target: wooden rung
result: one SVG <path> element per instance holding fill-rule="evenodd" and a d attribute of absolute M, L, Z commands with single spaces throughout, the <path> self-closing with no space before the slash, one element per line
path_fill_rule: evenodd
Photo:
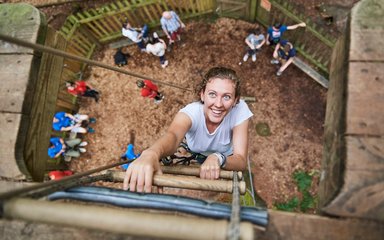
<path fill-rule="evenodd" d="M 163 187 L 169 187 L 189 189 L 210 191 L 219 192 L 232 193 L 233 187 L 233 182 L 229 180 L 212 180 L 202 179 L 195 177 L 185 176 L 181 176 L 165 174 L 155 174 L 153 178 L 153 185 Z M 113 181 L 122 182 L 125 176 L 125 172 L 119 171 L 110 171 Z M 239 181 L 239 190 L 240 194 L 244 195 L 246 191 L 246 186 L 244 181 Z"/>
<path fill-rule="evenodd" d="M 3 203 L 3 217 L 10 219 L 18 219 L 33 222 L 39 222 L 64 226 L 93 229 L 100 231 L 105 231 L 133 236 L 139 236 L 152 238 L 173 239 L 226 239 L 226 234 L 229 223 L 225 220 L 221 220 L 173 215 L 166 213 L 161 213 L 138 211 L 127 209 L 107 208 L 103 206 L 98 206 L 59 202 L 52 202 L 28 199 L 14 198 Z M 248 222 L 240 222 L 239 227 L 240 235 L 240 239 L 250 240 L 254 239 L 254 234 L 253 225 Z"/>
<path fill-rule="evenodd" d="M 162 172 L 168 174 L 191 175 L 189 176 L 199 176 L 200 174 L 200 169 L 199 167 L 189 166 L 177 165 L 175 166 L 161 166 Z M 225 179 L 233 179 L 233 171 L 220 170 L 220 176 L 218 177 Z M 242 172 L 238 171 L 240 172 L 237 172 L 238 178 L 240 180 L 241 180 L 243 176 Z"/>

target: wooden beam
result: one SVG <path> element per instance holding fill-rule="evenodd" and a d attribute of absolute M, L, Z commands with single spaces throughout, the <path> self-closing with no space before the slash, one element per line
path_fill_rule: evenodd
<path fill-rule="evenodd" d="M 297 57 L 295 57 L 293 61 L 293 64 L 305 73 L 314 80 L 319 83 L 323 87 L 328 89 L 329 81 L 325 77 L 321 75 L 317 72 L 311 67 L 307 64 Z"/>
<path fill-rule="evenodd" d="M 327 103 L 327 112 L 325 136 L 325 154 L 322 175 L 320 193 L 325 193 L 324 189 L 333 189 L 327 193 L 328 203 L 321 209 L 327 214 L 342 217 L 351 217 L 363 219 L 369 219 L 384 222 L 384 124 L 384 114 L 383 110 L 384 100 L 384 82 L 382 81 L 384 73 L 384 48 L 377 46 L 382 46 L 384 40 L 378 36 L 384 34 L 384 29 L 376 26 L 383 26 L 384 21 L 376 9 L 384 9 L 384 1 L 366 0 L 360 2 L 352 9 L 349 27 L 336 48 L 332 63 L 336 65 L 331 72 L 331 85 L 337 89 L 329 92 Z M 324 205 L 322 200 L 320 206 Z"/>
<path fill-rule="evenodd" d="M 129 209 L 125 209 L 107 208 L 103 206 L 92 206 L 88 205 L 58 202 L 52 202 L 18 198 L 15 198 L 4 203 L 3 213 L 6 218 L 26 220 L 27 221 L 57 224 L 64 226 L 77 227 L 106 231 L 120 234 L 124 234 L 136 236 L 145 236 L 153 238 L 174 239 L 225 239 L 225 234 L 229 223 L 225 220 L 217 220 L 193 217 L 189 218 L 184 216 L 167 214 L 161 213 L 136 211 Z M 243 221 L 240 225 L 240 239 L 250 240 L 254 239 L 253 234 L 253 224 Z"/>

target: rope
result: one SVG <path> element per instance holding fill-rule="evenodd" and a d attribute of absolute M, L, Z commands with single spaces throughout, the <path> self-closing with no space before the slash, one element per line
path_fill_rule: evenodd
<path fill-rule="evenodd" d="M 250 182 L 251 190 L 251 194 L 253 202 L 254 207 L 256 205 L 255 194 L 254 188 L 252 175 L 250 163 L 249 156 L 247 159 L 247 165 L 248 171 Z"/>
<path fill-rule="evenodd" d="M 234 171 L 233 176 L 233 184 L 232 205 L 232 209 L 230 222 L 227 229 L 227 239 L 232 240 L 238 240 L 240 236 L 240 202 L 239 200 L 240 196 L 239 191 L 238 180 L 237 171 Z"/>
<path fill-rule="evenodd" d="M 15 44 L 25 47 L 33 49 L 37 51 L 49 53 L 59 56 L 71 59 L 77 61 L 100 67 L 117 72 L 118 72 L 135 77 L 143 79 L 147 79 L 159 84 L 161 84 L 180 89 L 187 91 L 192 91 L 191 89 L 182 87 L 169 83 L 161 81 L 145 76 L 128 71 L 96 61 L 92 60 L 82 57 L 67 53 L 63 51 L 49 47 L 39 44 L 33 43 L 23 40 L 6 35 L 0 33 L 0 40 L 1 40 Z"/>

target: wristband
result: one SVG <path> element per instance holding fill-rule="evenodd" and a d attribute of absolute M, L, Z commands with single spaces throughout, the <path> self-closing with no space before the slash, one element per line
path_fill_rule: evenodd
<path fill-rule="evenodd" d="M 219 162 L 219 164 L 221 168 L 225 166 L 226 162 L 226 156 L 221 153 L 217 152 L 215 152 L 214 155 L 218 158 Z"/>

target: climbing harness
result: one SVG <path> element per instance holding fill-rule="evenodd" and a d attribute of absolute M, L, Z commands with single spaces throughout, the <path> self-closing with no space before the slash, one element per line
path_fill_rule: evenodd
<path fill-rule="evenodd" d="M 161 161 L 165 166 L 181 164 L 186 165 L 190 165 L 191 163 L 191 161 L 195 160 L 200 164 L 204 162 L 207 157 L 207 156 L 204 155 L 199 153 L 196 153 L 190 150 L 186 143 L 182 142 L 181 142 L 179 146 L 179 148 L 182 148 L 185 152 L 189 154 L 188 156 L 183 156 L 174 154 L 172 155 L 161 159 Z"/>

